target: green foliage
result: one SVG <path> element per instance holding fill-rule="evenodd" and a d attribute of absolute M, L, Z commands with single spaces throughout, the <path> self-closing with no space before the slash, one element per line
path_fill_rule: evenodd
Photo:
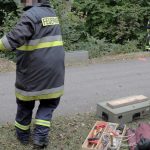
<path fill-rule="evenodd" d="M 0 8 L 0 37 L 2 37 L 5 33 L 9 32 L 11 28 L 15 25 L 17 21 L 19 16 L 17 15 L 20 13 L 20 9 L 18 8 L 17 7 L 16 3 L 12 0 L 4 0 L 6 1 L 0 0 L 0 5 L 1 3 Z M 15 54 L 16 53 L 7 51 L 5 52 L 0 52 L 0 57 L 3 58 L 9 58 L 7 59 L 15 60 Z"/>
<path fill-rule="evenodd" d="M 11 28 L 16 24 L 18 17 L 19 8 L 18 9 L 16 3 L 12 0 L 4 0 L 6 1 L 0 0 L 0 5 L 1 3 L 0 8 L 0 36 L 1 38 L 4 34 L 5 33 L 9 31 L 10 31 Z"/>
<path fill-rule="evenodd" d="M 118 53 L 122 53 L 133 52 L 141 50 L 144 50 L 146 31 L 145 27 L 150 16 L 150 2 L 147 0 L 139 0 L 138 2 L 135 0 L 100 0 L 74 0 L 73 6 L 72 8 L 72 12 L 66 13 L 68 15 L 64 15 L 64 5 L 61 0 L 58 2 L 54 1 L 53 3 L 56 10 L 59 15 L 61 22 L 63 34 L 63 38 L 65 42 L 65 46 L 66 50 L 89 50 L 90 54 L 90 57 L 97 57 L 103 55 Z"/>
<path fill-rule="evenodd" d="M 11 12 L 6 15 L 8 16 L 4 18 L 2 28 L 1 26 L 1 31 L 4 33 L 6 33 L 10 31 L 10 28 L 11 30 L 13 26 L 17 23 L 18 18 L 19 17 L 15 15 L 14 12 Z"/>
<path fill-rule="evenodd" d="M 124 53 L 137 51 L 145 49 L 144 48 L 146 36 L 146 31 L 145 27 L 150 16 L 150 4 L 149 0 L 88 0 L 74 0 L 72 6 L 72 10 L 71 12 L 66 9 L 66 4 L 63 2 L 66 0 L 50 0 L 60 19 L 60 22 L 62 29 L 64 44 L 66 51 L 75 50 L 88 50 L 90 53 L 90 57 L 98 57 L 104 55 L 119 53 Z M 0 37 L 10 30 L 16 23 L 18 19 L 18 14 L 20 14 L 20 10 L 12 0 L 0 0 L 1 5 L 0 6 Z M 6 53 L 0 56 L 7 56 L 13 58 L 13 54 Z"/>
<path fill-rule="evenodd" d="M 15 52 L 9 51 L 1 52 L 0 50 L 0 58 L 6 58 L 15 62 L 16 61 L 16 57 Z"/>
<path fill-rule="evenodd" d="M 15 12 L 16 13 L 17 6 L 16 5 L 14 1 L 12 0 L 7 0 L 3 1 L 5 0 L 0 0 L 0 25 L 4 24 L 3 23 L 3 21 L 4 17 L 8 14 L 7 13 L 11 12 Z"/>
<path fill-rule="evenodd" d="M 90 58 L 94 58 L 106 55 L 111 55 L 123 53 L 137 52 L 141 51 L 141 50 L 137 48 L 138 41 L 131 41 L 125 42 L 127 43 L 123 45 L 121 44 L 110 43 L 106 42 L 106 39 L 104 38 L 100 40 L 97 39 L 93 37 L 89 37 L 89 35 L 86 42 L 81 41 L 72 45 L 72 49 L 77 50 L 88 50 L 89 52 L 89 56 Z"/>
<path fill-rule="evenodd" d="M 71 12 L 66 15 L 68 16 L 64 16 L 62 19 L 62 24 L 61 22 L 63 37 L 66 50 L 70 50 L 71 49 L 71 45 L 77 43 L 81 40 L 82 40 L 82 36 L 84 36 L 84 20 L 80 19 L 79 18 L 79 17 L 75 15 Z"/>
<path fill-rule="evenodd" d="M 84 29 L 85 27 L 85 19 L 78 15 L 76 15 L 76 13 L 72 11 L 73 12 L 70 12 L 66 11 L 66 8 L 64 3 L 61 0 L 57 2 L 56 1 L 52 1 L 52 3 L 60 19 L 60 23 L 61 25 L 63 38 L 65 49 L 66 50 L 73 50 L 74 44 L 78 43 L 79 42 L 84 40 L 82 39 L 86 36 L 83 34 L 86 34 Z"/>
<path fill-rule="evenodd" d="M 112 0 L 101 0 L 103 1 L 95 0 L 82 0 L 79 2 L 75 0 L 76 5 L 73 7 L 75 7 L 77 11 L 81 11 L 85 14 L 87 15 L 86 20 L 85 27 L 87 32 L 92 36 L 98 39 L 102 39 L 105 37 L 108 42 L 114 43 L 125 44 L 127 41 L 132 40 L 137 40 L 141 39 L 140 35 L 144 32 L 146 33 L 144 26 L 146 26 L 147 22 L 150 17 L 150 2 L 141 0 L 137 2 L 134 1 L 136 0 L 123 0 L 125 1 L 120 0 L 116 0 L 115 2 Z M 113 1 L 114 3 L 111 2 Z"/>

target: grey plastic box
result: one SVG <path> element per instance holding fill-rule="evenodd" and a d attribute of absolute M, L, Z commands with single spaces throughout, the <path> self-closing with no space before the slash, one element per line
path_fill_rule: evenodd
<path fill-rule="evenodd" d="M 110 108 L 107 104 L 107 102 L 102 102 L 97 104 L 97 113 L 96 113 L 98 117 L 100 117 L 104 120 L 109 122 L 120 123 L 126 123 L 131 122 L 136 119 L 141 118 L 142 118 L 147 115 L 150 115 L 150 100 L 147 100 L 147 101 L 139 103 L 126 106 L 123 106 L 119 108 L 113 108 L 115 109 Z"/>

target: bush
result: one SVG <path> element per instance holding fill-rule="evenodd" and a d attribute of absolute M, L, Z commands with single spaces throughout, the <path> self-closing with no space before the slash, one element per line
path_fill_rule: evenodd
<path fill-rule="evenodd" d="M 62 1 L 59 1 L 59 4 L 55 1 L 54 5 L 58 14 L 59 14 L 62 26 L 63 34 L 63 38 L 65 42 L 65 50 L 88 50 L 91 57 L 97 57 L 108 54 L 133 52 L 141 50 L 144 50 L 146 31 L 145 27 L 150 16 L 150 6 L 148 1 L 139 0 L 137 3 L 135 0 L 104 0 L 98 1 L 100 0 L 74 0 L 73 6 L 72 8 L 72 12 L 67 13 L 67 15 L 62 15 L 64 11 L 62 5 L 63 5 Z"/>
<path fill-rule="evenodd" d="M 141 41 L 146 33 L 146 31 L 145 27 L 149 17 L 150 19 L 150 2 L 141 0 L 137 2 L 134 1 L 136 0 L 123 0 L 125 1 L 119 0 L 114 0 L 116 1 L 110 0 L 101 0 L 101 2 L 98 0 L 83 0 L 79 1 L 75 0 L 76 5 L 74 6 L 76 10 L 76 11 L 80 11 L 87 15 L 86 20 L 85 26 L 86 32 L 92 36 L 98 39 L 102 39 L 105 37 L 108 42 L 114 43 L 125 44 L 127 41 L 132 40 L 138 40 L 140 44 L 138 45 L 142 47 Z"/>
<path fill-rule="evenodd" d="M 120 44 L 110 43 L 106 42 L 106 38 L 99 40 L 93 37 L 88 37 L 88 40 L 86 42 L 82 42 L 82 41 L 75 44 L 71 44 L 73 45 L 71 46 L 73 50 L 87 50 L 89 53 L 89 57 L 91 58 L 95 58 L 106 55 L 111 55 L 123 53 L 137 52 L 141 51 L 141 50 L 137 48 L 138 41 L 129 41 L 125 44 L 124 45 Z"/>
<path fill-rule="evenodd" d="M 62 29 L 62 33 L 65 49 L 67 51 L 74 50 L 73 47 L 74 47 L 73 45 L 79 42 L 80 44 L 80 41 L 83 41 L 83 39 L 85 32 L 84 27 L 85 29 L 85 19 L 84 19 L 78 15 L 76 15 L 76 13 L 72 11 L 73 12 L 67 11 L 66 12 L 66 7 L 64 6 L 65 4 L 61 1 L 55 2 L 57 1 L 52 1 L 52 3 L 56 11 L 56 12 L 60 19 L 60 24 Z"/>
<path fill-rule="evenodd" d="M 62 32 L 63 36 L 64 44 L 66 51 L 75 50 L 88 50 L 91 58 L 94 57 L 98 57 L 104 55 L 119 53 L 136 52 L 134 51 L 144 50 L 146 31 L 145 27 L 150 16 L 150 2 L 147 0 L 138 0 L 140 1 L 132 0 L 100 0 L 102 1 L 96 0 L 74 0 L 71 12 L 67 10 L 63 0 L 54 1 L 56 0 L 50 0 L 59 17 L 62 28 Z M 9 31 L 15 24 L 19 17 L 18 14 L 20 14 L 20 10 L 12 0 L 8 0 L 4 1 L 0 0 L 1 5 L 0 6 L 0 37 L 5 33 Z M 14 58 L 14 54 L 9 52 L 0 54 L 3 58 L 7 56 L 10 58 Z"/>
<path fill-rule="evenodd" d="M 1 3 L 0 8 L 0 37 L 1 37 L 13 27 L 16 22 L 16 20 L 18 17 L 18 11 L 16 3 L 12 0 L 4 0 L 6 1 L 0 0 L 0 5 Z"/>
<path fill-rule="evenodd" d="M 0 8 L 0 37 L 1 37 L 6 33 L 15 25 L 17 21 L 19 16 L 17 15 L 20 13 L 20 9 L 18 8 L 17 7 L 16 3 L 12 0 L 4 0 L 6 1 L 0 0 L 0 5 L 1 3 Z M 16 53 L 12 52 L 6 51 L 8 52 L 0 52 L 0 57 L 3 58 L 9 58 L 7 59 L 15 60 L 15 54 Z"/>

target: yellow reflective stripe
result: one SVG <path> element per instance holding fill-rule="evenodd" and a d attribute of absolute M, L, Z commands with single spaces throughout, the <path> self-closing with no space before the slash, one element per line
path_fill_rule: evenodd
<path fill-rule="evenodd" d="M 45 99 L 51 99 L 60 97 L 64 94 L 64 90 L 61 91 L 49 94 L 44 94 L 46 95 L 42 94 L 44 95 L 34 96 L 25 96 L 21 94 L 16 92 L 16 97 L 21 100 L 24 101 L 40 100 Z"/>
<path fill-rule="evenodd" d="M 40 120 L 42 119 L 36 119 L 35 124 L 38 125 L 49 127 L 50 127 L 50 121 Z"/>
<path fill-rule="evenodd" d="M 32 96 L 45 95 L 52 93 L 54 93 L 64 90 L 64 86 L 62 84 L 62 86 L 54 88 L 46 89 L 44 89 L 40 91 L 32 91 L 28 92 L 30 91 L 25 91 L 17 88 L 15 89 L 16 93 L 20 93 L 21 95 L 28 96 Z"/>
<path fill-rule="evenodd" d="M 52 47 L 59 46 L 63 46 L 63 42 L 61 41 L 55 41 L 51 42 L 39 43 L 39 44 L 34 46 L 28 45 L 24 45 L 18 48 L 17 49 L 17 50 L 28 51 L 32 51 L 38 49 Z"/>
<path fill-rule="evenodd" d="M 29 130 L 30 126 L 30 125 L 25 126 L 20 124 L 16 121 L 15 122 L 15 126 L 19 128 L 20 129 L 25 130 Z"/>
<path fill-rule="evenodd" d="M 5 51 L 3 50 L 7 50 L 6 49 L 1 39 L 0 40 L 0 50 Z"/>

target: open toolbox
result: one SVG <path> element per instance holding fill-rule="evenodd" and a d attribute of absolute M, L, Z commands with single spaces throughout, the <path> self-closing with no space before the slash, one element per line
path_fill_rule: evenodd
<path fill-rule="evenodd" d="M 101 121 L 97 121 L 91 130 L 87 137 L 82 146 L 82 150 L 113 150 L 119 150 L 121 146 L 124 135 L 125 137 L 126 129 L 126 125 L 123 125 L 115 123 Z"/>

